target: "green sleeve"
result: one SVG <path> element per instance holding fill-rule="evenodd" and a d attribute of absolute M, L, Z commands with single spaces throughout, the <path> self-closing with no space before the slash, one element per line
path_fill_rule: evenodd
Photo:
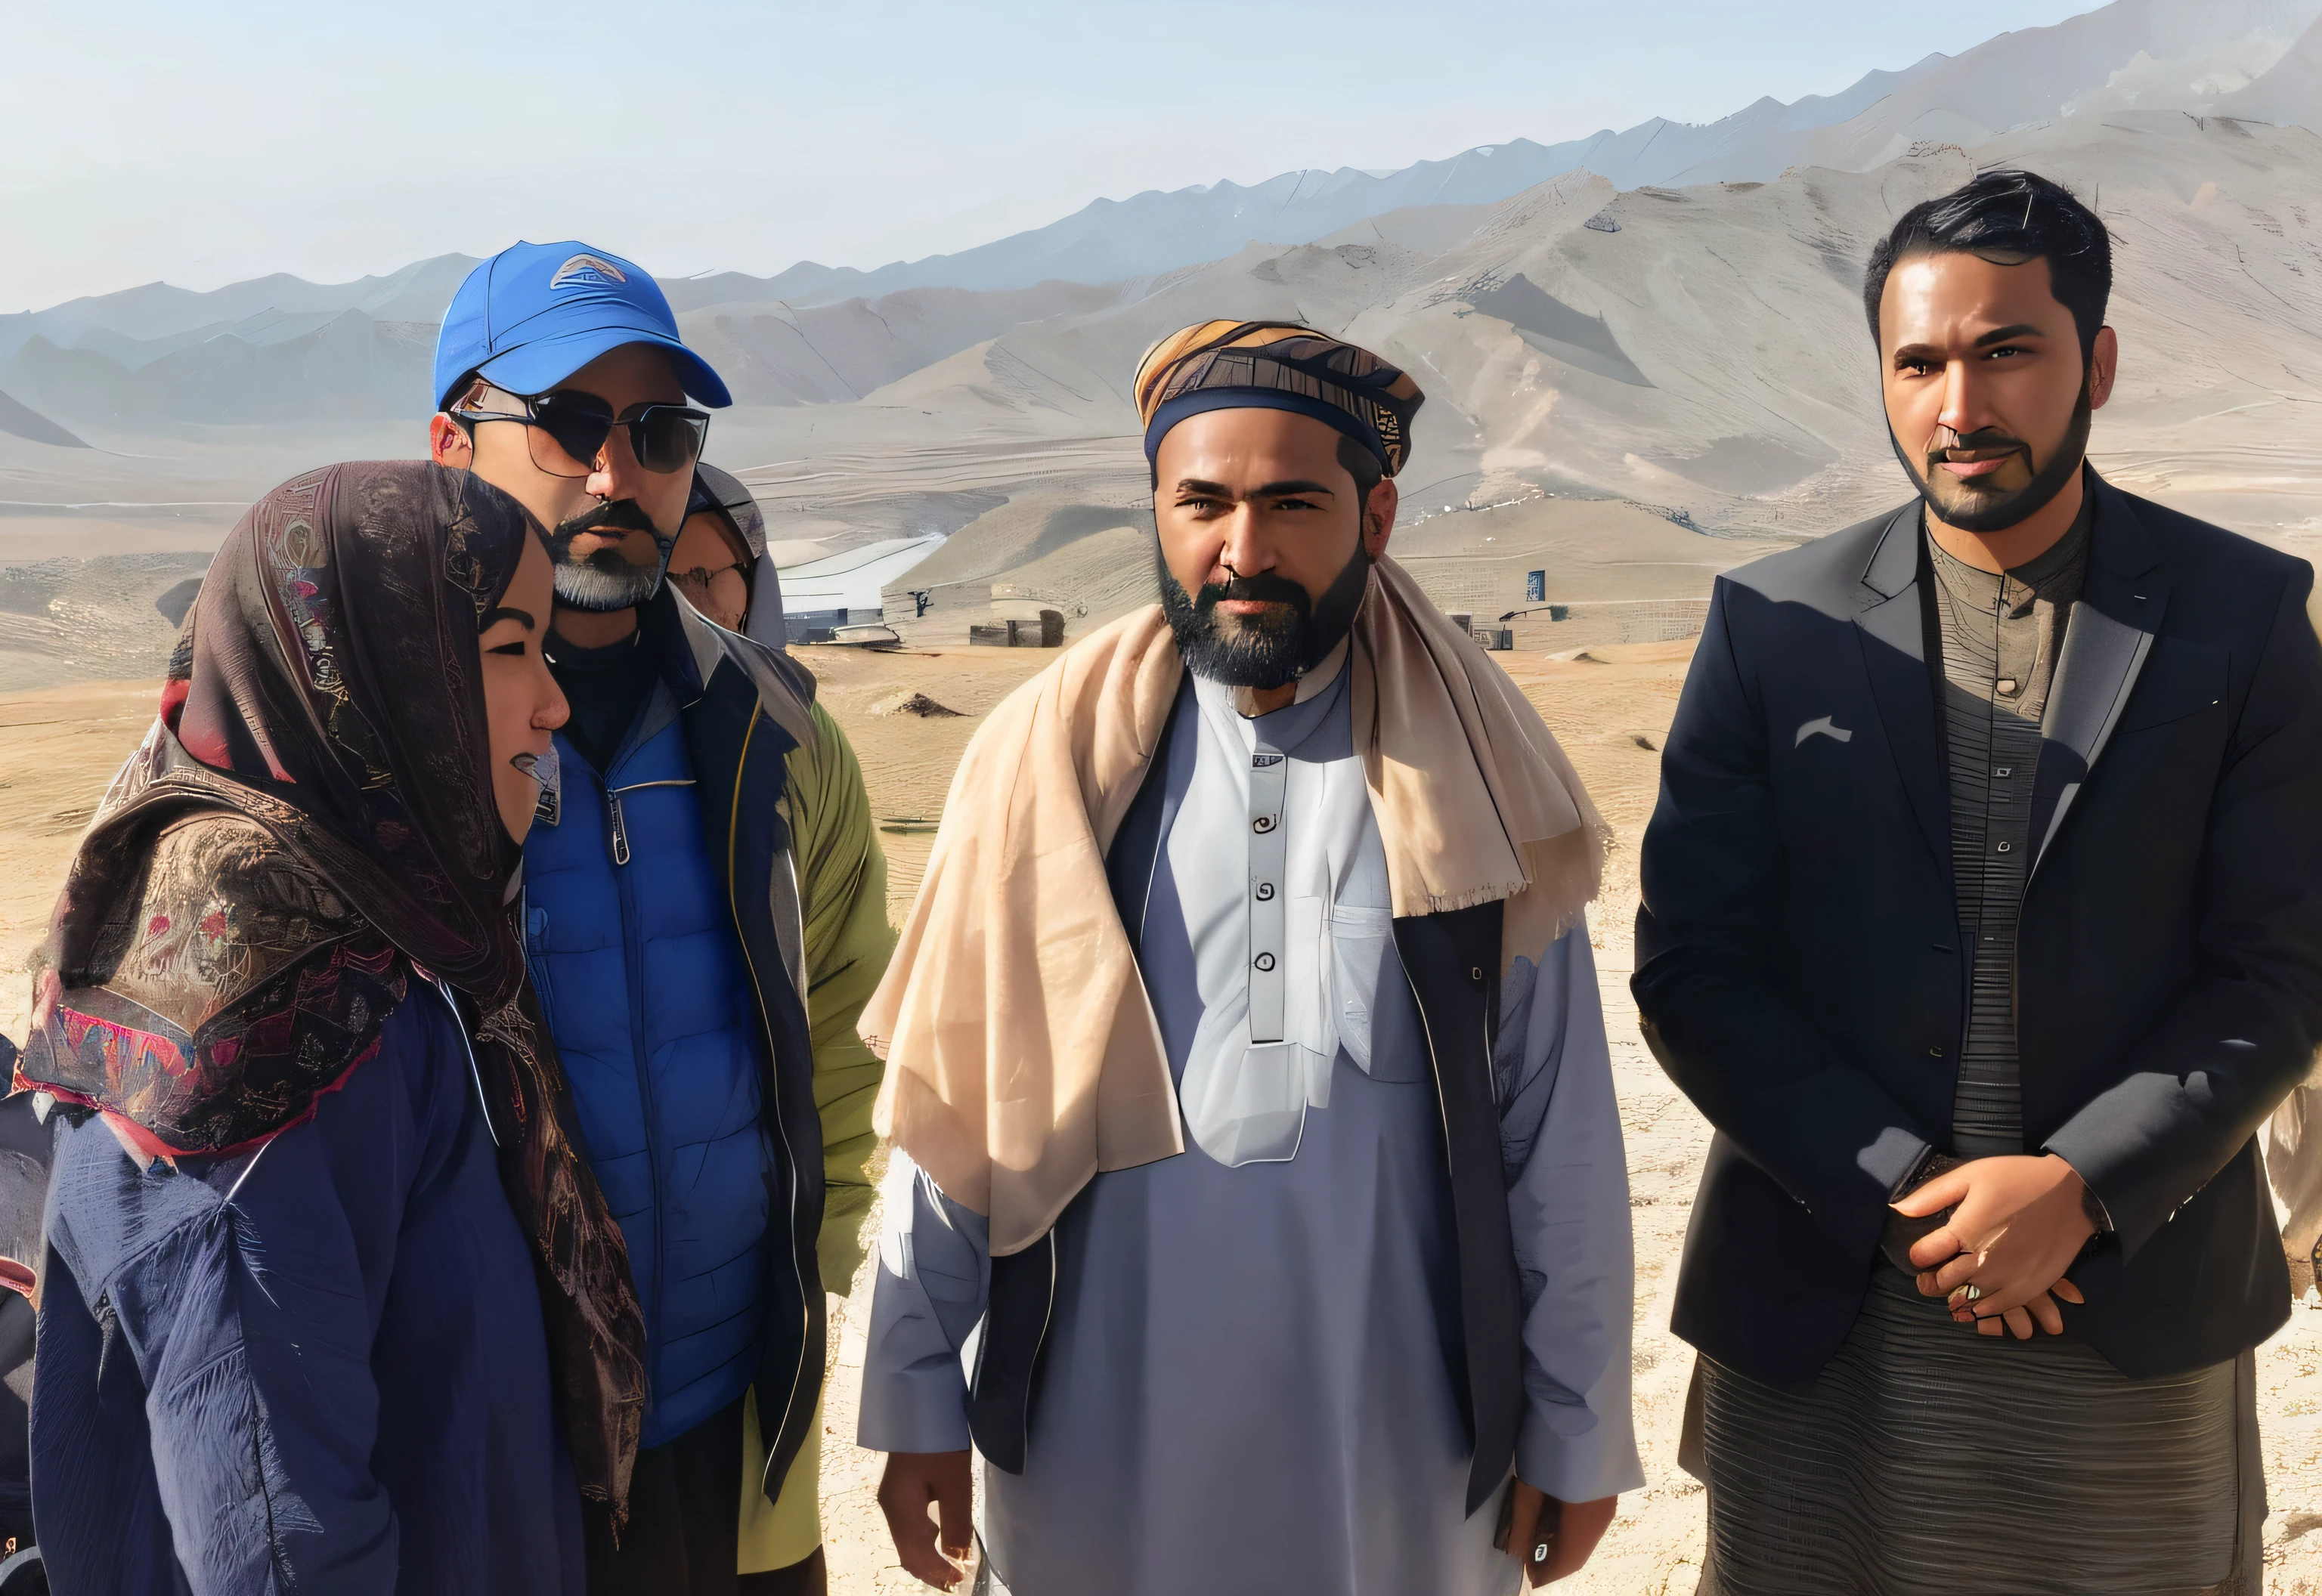
<path fill-rule="evenodd" d="M 870 1122 L 884 1065 L 856 1035 L 857 1017 L 883 975 L 896 939 L 887 917 L 885 862 L 875 834 L 859 762 L 843 732 L 818 702 L 811 708 L 815 738 L 791 752 L 787 762 L 794 853 L 800 876 L 814 1090 L 822 1125 L 827 1204 L 818 1247 L 820 1271 L 827 1290 L 846 1295 L 864 1255 L 862 1234 L 874 1195 L 869 1166 L 877 1142 Z"/>

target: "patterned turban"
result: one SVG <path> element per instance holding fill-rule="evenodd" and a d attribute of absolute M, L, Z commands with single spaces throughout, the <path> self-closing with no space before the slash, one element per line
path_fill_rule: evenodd
<path fill-rule="evenodd" d="M 1389 478 L 1399 472 L 1408 458 L 1411 420 L 1425 397 L 1408 375 L 1364 349 L 1294 324 L 1217 320 L 1191 326 L 1159 341 L 1142 357 L 1134 383 L 1149 463 L 1167 432 L 1192 415 L 1224 408 L 1270 407 L 1311 416 L 1363 444 L 1376 455 Z"/>

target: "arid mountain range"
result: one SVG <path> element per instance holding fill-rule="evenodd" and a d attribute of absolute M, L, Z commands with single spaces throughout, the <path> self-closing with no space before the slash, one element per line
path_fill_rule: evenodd
<path fill-rule="evenodd" d="M 709 452 L 758 488 L 773 538 L 800 551 L 965 529 L 910 586 L 937 590 L 930 621 L 951 630 L 999 584 L 1070 601 L 1077 621 L 1137 600 L 1146 579 L 1134 549 L 1147 488 L 1124 387 L 1139 351 L 1168 329 L 1209 315 L 1286 316 L 1358 337 L 1410 367 L 1429 393 L 1406 484 L 1405 549 L 1416 556 L 1447 506 L 1481 510 L 1505 530 L 1450 538 L 1495 573 L 1443 574 L 1477 608 L 1521 599 L 1522 570 L 1600 535 L 1629 549 L 1636 601 L 1689 592 L 1764 539 L 1814 535 L 1900 497 L 1874 387 L 1858 290 L 1866 251 L 1902 209 L 1992 163 L 2023 163 L 2073 184 L 2116 231 L 2123 378 L 2095 433 L 2098 465 L 2132 487 L 2285 543 L 2322 535 L 2322 451 L 2313 441 L 2322 309 L 2322 0 L 2119 1 L 2100 10 L 1787 105 L 1765 100 L 1708 127 L 1658 122 L 1551 148 L 1518 141 L 1389 173 L 1315 172 L 1098 203 L 1050 226 L 964 252 L 858 272 L 802 263 L 767 279 L 734 273 L 665 283 L 687 336 L 727 377 L 739 402 L 713 424 Z M 436 320 L 471 260 L 448 256 L 349 285 L 268 278 L 200 295 L 159 284 L 0 320 L 0 562 L 204 554 L 253 496 L 307 464 L 420 448 Z M 0 629 L 0 686 L 53 678 L 59 616 L 32 599 L 89 588 L 60 574 L 19 583 L 23 625 Z M 1645 553 L 1613 500 L 1705 545 L 1701 560 Z M 174 557 L 130 585 L 182 579 Z"/>
<path fill-rule="evenodd" d="M 1693 1356 L 1668 1331 L 1678 1263 L 1709 1129 L 1644 1051 L 1628 992 L 1639 841 L 1712 575 L 1901 500 L 1860 296 L 1863 258 L 1901 210 L 1989 165 L 2021 163 L 2072 184 L 2114 230 L 2122 375 L 2092 438 L 2097 466 L 2119 483 L 2313 558 L 2322 543 L 2322 0 L 2119 0 L 2103 9 L 1787 105 L 1764 99 L 1706 127 L 1657 121 L 1556 145 L 1514 140 L 1389 172 L 1315 171 L 1098 202 L 1050 225 L 955 254 L 860 269 L 809 263 L 665 283 L 687 337 L 724 372 L 740 401 L 713 422 L 708 455 L 752 484 L 798 592 L 855 606 L 846 575 L 887 540 L 923 539 L 931 552 L 885 586 L 886 613 L 920 650 L 801 649 L 862 762 L 898 918 L 918 888 L 961 751 L 998 700 L 1051 656 L 964 644 L 968 623 L 1061 608 L 1077 631 L 1152 594 L 1151 497 L 1126 384 L 1151 339 L 1199 317 L 1291 317 L 1366 342 L 1410 369 L 1426 391 L 1392 550 L 1444 609 L 1510 623 L 1519 652 L 1498 655 L 1553 728 L 1615 836 L 1591 929 L 1616 1074 L 1639 1274 L 1633 1385 L 1648 1474 L 1571 1591 L 1690 1590 L 1703 1561 L 1701 1490 L 1678 1463 Z M 471 260 L 451 255 L 344 285 L 270 277 L 202 294 L 159 284 L 0 319 L 0 1035 L 24 1035 L 34 963 L 70 854 L 113 771 L 145 730 L 189 587 L 253 497 L 321 462 L 422 451 L 435 325 Z M 2305 1310 L 2256 1354 L 2271 1591 L 2322 1592 L 2322 1314 Z M 822 1515 L 834 1591 L 909 1590 L 875 1499 L 880 1455 L 834 1441 L 823 1448 Z M 827 1436 L 853 1435 L 870 1291 L 835 1303 Z M 1537 62 L 1543 106 L 1588 61 Z M 645 240 L 590 241 L 651 261 Z"/>

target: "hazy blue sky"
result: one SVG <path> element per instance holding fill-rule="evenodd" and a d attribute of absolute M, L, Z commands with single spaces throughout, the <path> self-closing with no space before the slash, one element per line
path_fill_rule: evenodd
<path fill-rule="evenodd" d="M 1862 0 L 1141 0 L 1138 5 L 847 0 L 812 6 L 690 0 L 205 5 L 0 0 L 0 312 L 156 279 L 202 288 L 273 270 L 337 281 L 452 250 L 484 254 L 515 239 L 582 236 L 672 276 L 722 268 L 769 273 L 801 259 L 865 267 L 964 247 L 1055 219 L 1095 198 L 1316 167 L 1391 168 L 1519 136 L 1549 142 L 1659 116 L 1703 123 L 1769 95 L 1786 101 L 2091 8 L 2090 0 L 1961 0 L 1926 8 Z"/>

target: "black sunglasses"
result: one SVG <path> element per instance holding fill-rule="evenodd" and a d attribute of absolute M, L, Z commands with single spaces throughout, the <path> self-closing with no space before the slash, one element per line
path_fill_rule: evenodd
<path fill-rule="evenodd" d="M 607 402 L 596 396 L 574 390 L 557 390 L 521 399 L 525 414 L 464 410 L 452 412 L 453 418 L 465 426 L 486 420 L 516 422 L 544 433 L 568 457 L 566 462 L 544 461 L 535 451 L 535 463 L 558 476 L 587 476 L 615 425 L 626 428 L 633 454 L 644 469 L 660 475 L 690 469 L 700 455 L 710 417 L 706 413 L 683 406 L 654 403 L 634 406 L 628 414 L 617 417 Z"/>

